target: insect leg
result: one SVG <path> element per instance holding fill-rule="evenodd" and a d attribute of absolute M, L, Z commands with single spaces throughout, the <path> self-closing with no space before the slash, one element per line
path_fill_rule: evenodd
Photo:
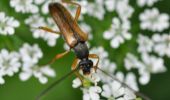
<path fill-rule="evenodd" d="M 62 34 L 59 32 L 57 32 L 47 27 L 46 27 L 41 26 L 37 28 L 48 32 L 58 34 Z"/>
<path fill-rule="evenodd" d="M 71 67 L 72 70 L 75 70 L 77 66 L 78 60 L 78 58 L 75 58 Z M 78 72 L 78 71 L 73 72 L 75 73 L 75 74 L 81 81 L 83 84 L 83 79 L 79 73 Z"/>
<path fill-rule="evenodd" d="M 80 15 L 81 11 L 81 5 L 77 3 L 70 1 L 62 0 L 62 2 L 69 4 L 75 5 L 79 7 L 77 8 L 75 18 L 74 20 L 76 23 Z"/>
<path fill-rule="evenodd" d="M 61 58 L 70 52 L 70 50 L 69 50 L 67 51 L 66 51 L 62 53 L 56 55 L 48 64 L 51 64 L 55 62 L 56 60 Z"/>
<path fill-rule="evenodd" d="M 93 58 L 97 59 L 97 62 L 95 66 L 94 65 L 95 73 L 98 67 L 99 60 L 99 56 L 95 54 L 89 54 L 89 58 Z"/>

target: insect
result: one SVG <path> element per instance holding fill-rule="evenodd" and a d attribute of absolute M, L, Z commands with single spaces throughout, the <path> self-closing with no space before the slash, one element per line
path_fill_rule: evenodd
<path fill-rule="evenodd" d="M 39 27 L 39 28 L 44 30 L 50 32 L 62 35 L 62 36 L 67 44 L 70 48 L 69 50 L 55 56 L 55 58 L 49 63 L 53 63 L 56 60 L 63 57 L 64 56 L 69 53 L 72 48 L 73 50 L 76 55 L 76 57 L 72 65 L 72 70 L 74 70 L 77 66 L 77 62 L 78 64 L 78 66 L 82 71 L 84 75 L 89 75 L 91 70 L 91 68 L 95 68 L 96 71 L 98 65 L 99 59 L 99 57 L 95 54 L 89 54 L 89 50 L 87 46 L 86 42 L 88 38 L 88 35 L 84 32 L 81 29 L 78 25 L 77 22 L 78 19 L 81 11 L 81 6 L 77 3 L 69 1 L 67 1 L 61 0 L 66 3 L 71 4 L 78 6 L 76 13 L 75 18 L 73 18 L 66 8 L 62 5 L 59 3 L 53 3 L 49 4 L 49 10 L 52 17 L 56 24 L 58 25 L 60 32 L 56 32 L 46 27 Z M 97 61 L 96 65 L 93 66 L 93 62 L 88 58 L 92 58 L 97 59 Z M 81 79 L 77 72 L 74 73 Z M 78 63 L 79 59 L 81 61 Z"/>
<path fill-rule="evenodd" d="M 59 3 L 50 3 L 49 6 L 49 11 L 53 19 L 59 28 L 60 32 L 53 31 L 53 30 L 47 27 L 40 27 L 38 28 L 52 33 L 59 34 L 63 37 L 65 41 L 70 48 L 69 50 L 55 56 L 56 57 L 52 59 L 49 64 L 53 63 L 56 60 L 60 58 L 61 58 L 67 54 L 73 49 L 74 53 L 75 53 L 76 57 L 73 62 L 72 67 L 72 71 L 63 77 L 52 84 L 36 98 L 38 99 L 53 87 L 71 74 L 74 73 L 75 73 L 78 78 L 82 81 L 83 80 L 79 73 L 78 74 L 78 70 L 82 70 L 83 74 L 83 75 L 87 75 L 91 74 L 91 69 L 94 68 L 96 72 L 97 69 L 102 70 L 98 68 L 99 59 L 98 55 L 94 54 L 89 54 L 89 50 L 87 46 L 86 42 L 88 39 L 88 35 L 84 32 L 81 29 L 78 25 L 77 22 L 78 19 L 81 11 L 81 6 L 77 3 L 71 1 L 67 1 L 63 0 L 61 1 L 68 4 L 72 4 L 78 6 L 75 17 L 73 18 L 66 8 L 62 5 Z M 94 65 L 92 61 L 88 58 L 97 59 L 97 63 Z M 114 77 L 113 79 L 115 79 Z"/>

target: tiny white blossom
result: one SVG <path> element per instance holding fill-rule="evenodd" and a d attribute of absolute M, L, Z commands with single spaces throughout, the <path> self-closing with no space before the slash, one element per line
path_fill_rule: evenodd
<path fill-rule="evenodd" d="M 88 88 L 82 88 L 83 94 L 83 100 L 100 100 L 100 96 L 99 93 L 101 93 L 102 89 L 98 86 L 92 86 Z"/>
<path fill-rule="evenodd" d="M 152 37 L 152 39 L 154 42 L 154 47 L 153 48 L 154 52 L 155 52 L 161 56 L 165 56 L 165 55 L 170 58 L 170 34 L 161 34 L 163 35 L 158 34 L 154 34 Z"/>
<path fill-rule="evenodd" d="M 16 12 L 27 13 L 37 13 L 39 11 L 38 6 L 37 7 L 34 3 L 33 5 L 33 0 L 10 0 L 10 6 L 14 8 Z"/>
<path fill-rule="evenodd" d="M 45 0 L 33 0 L 35 4 L 39 5 L 45 2 Z"/>
<path fill-rule="evenodd" d="M 157 31 L 160 32 L 168 28 L 169 26 L 169 15 L 165 13 L 163 13 L 161 14 L 157 8 L 153 8 L 151 9 L 147 9 L 142 13 L 141 13 L 139 17 L 141 22 L 140 27 L 145 30 L 145 29 L 153 31 Z"/>
<path fill-rule="evenodd" d="M 39 59 L 42 58 L 43 54 L 41 50 L 37 44 L 35 44 L 32 46 L 28 45 L 30 44 L 24 43 L 22 47 L 21 47 L 19 51 L 20 51 L 21 59 L 23 63 L 30 63 L 28 62 L 38 63 Z"/>
<path fill-rule="evenodd" d="M 108 52 L 104 50 L 104 48 L 100 46 L 101 47 L 93 47 L 90 51 L 91 54 L 97 54 L 99 56 L 100 60 L 98 66 L 100 68 L 108 73 L 113 74 L 116 68 L 116 64 L 115 63 L 110 61 L 108 58 Z M 97 73 L 100 78 L 102 82 L 107 82 L 111 80 L 110 78 L 100 71 L 97 71 Z M 97 61 L 92 59 L 95 65 L 96 62 Z"/>
<path fill-rule="evenodd" d="M 125 42 L 125 40 L 127 40 L 131 39 L 132 36 L 131 35 L 128 31 L 130 27 L 130 23 L 128 21 L 124 21 L 122 22 L 117 18 L 113 18 L 111 28 L 109 30 L 105 31 L 103 35 L 105 39 L 110 40 L 112 41 L 110 43 L 112 48 L 118 48 L 120 45 L 121 44 Z"/>
<path fill-rule="evenodd" d="M 153 6 L 154 4 L 155 3 L 161 0 L 137 0 L 137 2 L 138 6 L 142 7 L 146 5 L 149 6 Z"/>
<path fill-rule="evenodd" d="M 166 71 L 167 70 L 165 66 L 164 65 L 164 60 L 161 58 L 157 58 L 159 57 L 152 56 L 146 53 L 143 53 L 141 54 L 142 58 L 141 56 L 141 61 L 136 57 L 132 54 L 127 54 L 127 57 L 125 59 L 125 66 L 129 71 L 131 68 L 135 68 L 138 69 L 138 72 L 140 76 L 139 79 L 140 84 L 145 85 L 150 81 L 151 74 L 150 76 L 150 74 L 162 73 Z"/>
<path fill-rule="evenodd" d="M 140 63 L 136 56 L 130 53 L 127 53 L 127 54 L 124 60 L 125 67 L 128 71 L 129 70 L 133 68 L 139 68 L 137 67 L 141 64 Z"/>
<path fill-rule="evenodd" d="M 32 76 L 35 76 L 33 77 L 38 78 L 38 81 L 39 79 L 40 83 L 44 84 L 47 83 L 48 79 L 47 76 L 50 77 L 55 77 L 55 71 L 48 66 L 39 66 L 33 63 L 32 63 L 30 64 L 28 65 L 30 66 L 23 66 L 22 71 L 19 75 L 19 77 L 22 81 L 26 81 L 27 80 Z"/>
<path fill-rule="evenodd" d="M 90 16 L 92 16 L 98 18 L 99 20 L 103 20 L 104 18 L 105 11 L 104 8 L 104 1 L 102 0 L 95 0 L 95 2 L 94 3 L 90 2 L 88 3 L 87 8 L 87 9 L 91 9 L 89 10 L 87 10 L 87 14 Z"/>
<path fill-rule="evenodd" d="M 61 2 L 61 0 L 45 0 L 45 1 L 42 6 L 41 10 L 43 14 L 48 14 L 49 12 L 49 8 L 48 8 L 50 3 L 55 2 Z"/>
<path fill-rule="evenodd" d="M 103 85 L 103 89 L 102 96 L 106 97 L 107 98 L 113 100 L 111 99 L 116 100 L 132 100 L 136 98 L 135 94 L 130 90 L 127 88 L 121 85 L 122 84 L 116 81 L 111 81 L 113 82 L 110 82 L 106 84 Z M 119 71 L 116 75 L 116 76 L 119 80 L 123 82 L 125 81 L 126 84 L 126 81 L 129 86 L 133 86 L 134 87 L 130 87 L 133 88 L 138 89 L 136 82 L 136 80 L 134 74 L 131 73 L 130 72 L 124 80 L 124 75 L 120 72 Z"/>
<path fill-rule="evenodd" d="M 140 83 L 144 85 L 148 83 L 150 79 L 150 73 L 154 73 L 153 74 L 165 72 L 167 70 L 165 66 L 164 65 L 164 60 L 162 58 L 158 58 L 154 56 L 151 56 L 147 54 L 142 54 L 142 63 L 138 70 L 140 75 L 141 75 L 139 81 Z"/>
<path fill-rule="evenodd" d="M 137 48 L 138 52 L 143 53 L 151 52 L 154 44 L 152 40 L 153 39 L 151 39 L 148 37 L 141 34 L 138 36 L 137 43 L 138 41 L 138 50 Z"/>
<path fill-rule="evenodd" d="M 79 24 L 82 30 L 87 34 L 88 34 L 89 41 L 90 40 L 94 39 L 93 38 L 93 36 L 91 32 L 92 31 L 91 27 L 87 24 L 82 22 L 82 23 Z"/>
<path fill-rule="evenodd" d="M 73 80 L 72 88 L 73 86 L 73 88 L 77 88 L 82 85 L 81 80 L 78 78 L 77 78 Z"/>
<path fill-rule="evenodd" d="M 128 0 L 124 0 L 123 2 L 119 2 L 119 4 L 117 6 L 117 13 L 118 13 L 120 18 L 122 19 L 126 19 L 131 17 L 134 11 L 134 8 L 128 4 Z"/>
<path fill-rule="evenodd" d="M 4 12 L 0 12 L 0 34 L 5 35 L 10 34 L 8 35 L 13 35 L 15 31 L 14 27 L 15 28 L 19 27 L 20 24 L 18 20 L 17 20 L 12 17 L 6 16 Z"/>

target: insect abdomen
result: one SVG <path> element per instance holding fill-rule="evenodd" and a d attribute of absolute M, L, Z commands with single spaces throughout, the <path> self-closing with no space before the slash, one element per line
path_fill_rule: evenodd
<path fill-rule="evenodd" d="M 74 47 L 75 45 L 76 43 L 77 45 L 77 40 L 74 35 L 74 33 L 69 24 L 66 17 L 65 18 L 65 13 L 64 15 L 62 10 L 61 9 L 63 8 L 59 7 L 62 5 L 58 3 L 52 3 L 49 5 L 49 9 L 50 13 L 52 16 L 54 20 L 58 26 L 60 30 L 60 31 L 62 34 L 66 42 L 70 47 Z"/>

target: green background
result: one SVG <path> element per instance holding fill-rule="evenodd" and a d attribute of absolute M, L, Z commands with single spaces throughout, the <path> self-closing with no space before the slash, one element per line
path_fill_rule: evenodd
<path fill-rule="evenodd" d="M 123 67 L 123 59 L 128 51 L 134 54 L 139 55 L 136 49 L 137 47 L 136 38 L 139 32 L 143 33 L 146 35 L 151 36 L 154 32 L 146 31 L 139 31 L 139 24 L 138 15 L 145 9 L 150 7 L 139 8 L 136 4 L 136 0 L 131 0 L 130 3 L 135 8 L 135 12 L 131 18 L 132 26 L 133 39 L 120 46 L 121 47 L 115 50 L 110 48 L 109 41 L 103 40 L 102 33 L 110 26 L 113 15 L 114 17 L 117 14 L 106 12 L 104 21 L 100 21 L 95 18 L 85 15 L 85 22 L 91 26 L 93 31 L 92 31 L 94 38 L 90 43 L 92 44 L 92 47 L 102 46 L 110 53 L 109 58 L 113 61 L 118 65 L 118 69 L 124 70 Z M 41 91 L 49 86 L 49 84 L 53 82 L 70 71 L 70 67 L 75 56 L 72 52 L 63 58 L 56 61 L 52 66 L 56 71 L 57 77 L 53 78 L 49 78 L 48 84 L 43 85 L 38 82 L 38 80 L 33 77 L 25 82 L 20 81 L 17 73 L 12 77 L 5 77 L 5 84 L 0 86 L 0 100 L 34 100 L 35 98 Z M 13 16 L 21 22 L 21 27 L 17 28 L 15 34 L 11 36 L 4 36 L 0 35 L 0 48 L 6 48 L 11 51 L 15 50 L 16 52 L 21 47 L 24 42 L 30 43 L 31 44 L 38 43 L 43 51 L 44 55 L 43 59 L 41 59 L 40 64 L 46 64 L 49 60 L 55 56 L 53 55 L 60 53 L 64 51 L 63 46 L 63 42 L 62 38 L 58 39 L 56 47 L 50 47 L 41 39 L 33 39 L 32 35 L 28 27 L 24 23 L 24 19 L 30 15 L 26 14 L 16 13 L 9 5 L 9 0 L 0 0 L 0 11 L 4 12 L 9 16 Z M 160 74 L 152 75 L 151 80 L 149 84 L 145 86 L 140 86 L 141 92 L 146 94 L 154 100 L 170 100 L 170 94 L 170 59 L 165 57 L 165 64 L 168 70 L 166 73 Z M 72 80 L 76 77 L 73 75 L 64 80 L 61 84 L 59 84 L 51 91 L 43 97 L 43 100 L 82 100 L 82 92 L 78 89 L 72 89 Z M 164 12 L 170 14 L 170 0 L 162 0 L 154 5 L 154 6 L 158 8 L 160 12 Z M 169 30 L 165 30 L 165 34 L 169 32 Z"/>

